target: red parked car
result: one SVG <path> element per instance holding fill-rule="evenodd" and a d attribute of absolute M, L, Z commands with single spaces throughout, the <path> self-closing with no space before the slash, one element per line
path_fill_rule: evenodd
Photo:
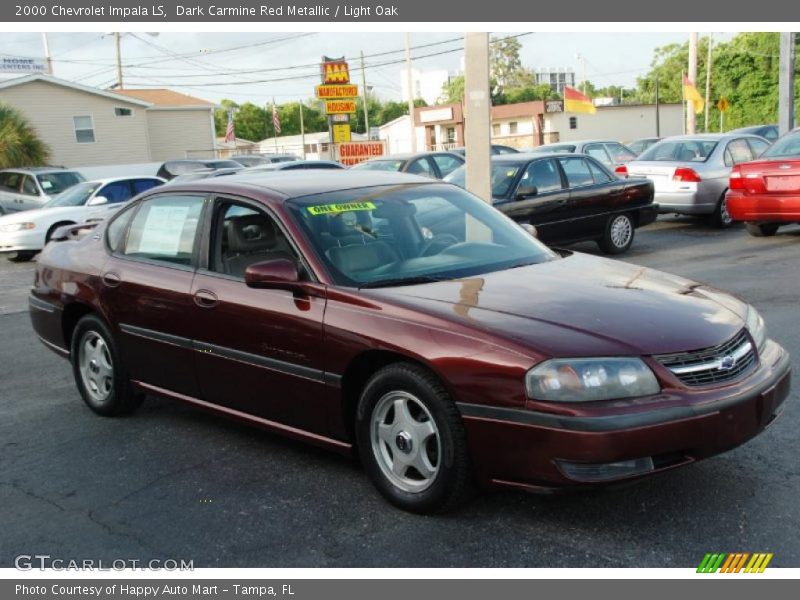
<path fill-rule="evenodd" d="M 343 453 L 357 452 L 377 488 L 388 500 L 410 511 L 427 512 L 452 508 L 467 498 L 473 483 L 532 490 L 596 485 L 650 475 L 729 450 L 756 436 L 775 419 L 790 389 L 790 369 L 787 351 L 769 338 L 757 310 L 728 294 L 684 279 L 633 265 L 566 251 L 553 252 L 500 212 L 455 185 L 403 174 L 344 171 L 238 175 L 158 188 L 138 198 L 108 222 L 61 229 L 39 258 L 29 308 L 35 332 L 48 347 L 71 361 L 77 386 L 86 404 L 98 414 L 112 416 L 133 411 L 146 393 L 163 396 Z M 419 225 L 416 215 L 445 206 L 461 212 L 462 230 L 443 233 Z"/>
<path fill-rule="evenodd" d="M 800 223 L 800 129 L 796 129 L 781 138 L 765 151 L 758 160 L 741 164 L 734 167 L 731 173 L 727 198 L 728 211 L 734 220 L 745 221 L 747 229 L 750 234 L 758 237 L 775 235 L 781 225 L 792 223 Z"/>

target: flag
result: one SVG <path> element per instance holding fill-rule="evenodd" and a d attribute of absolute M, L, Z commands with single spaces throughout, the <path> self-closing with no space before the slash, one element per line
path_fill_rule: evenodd
<path fill-rule="evenodd" d="M 235 132 L 233 115 L 233 111 L 228 111 L 228 119 L 227 123 L 225 136 L 224 141 L 227 143 L 231 143 L 235 142 Z"/>
<path fill-rule="evenodd" d="M 703 112 L 705 103 L 703 98 L 698 91 L 691 79 L 690 80 L 685 74 L 683 77 L 683 95 L 685 100 L 693 103 L 695 111 L 698 114 Z"/>
<path fill-rule="evenodd" d="M 275 137 L 281 134 L 281 125 L 277 107 L 273 99 L 272 114 L 272 119 Z"/>
<path fill-rule="evenodd" d="M 564 108 L 565 112 L 596 114 L 596 109 L 591 99 L 570 86 L 565 86 L 564 91 Z"/>

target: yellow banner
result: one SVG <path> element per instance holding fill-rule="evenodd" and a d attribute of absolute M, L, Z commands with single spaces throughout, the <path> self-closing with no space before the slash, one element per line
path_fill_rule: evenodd
<path fill-rule="evenodd" d="M 307 209 L 312 215 L 316 216 L 328 214 L 334 214 L 344 212 L 361 211 L 374 210 L 376 207 L 374 203 L 367 201 L 365 202 L 357 202 L 337 204 L 320 205 L 307 207 Z"/>

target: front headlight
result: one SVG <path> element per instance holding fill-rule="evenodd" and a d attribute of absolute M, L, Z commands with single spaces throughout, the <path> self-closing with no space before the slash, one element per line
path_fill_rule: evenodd
<path fill-rule="evenodd" d="M 753 306 L 748 306 L 748 311 L 746 319 L 746 326 L 754 342 L 759 354 L 767 340 L 766 326 L 764 320 L 758 312 Z"/>
<path fill-rule="evenodd" d="M 29 222 L 21 222 L 19 223 L 15 223 L 0 225 L 0 231 L 5 232 L 15 232 L 17 231 L 35 229 L 35 223 Z"/>
<path fill-rule="evenodd" d="M 554 359 L 543 362 L 526 373 L 526 388 L 528 396 L 532 399 L 563 402 L 577 402 L 618 399 L 656 394 L 660 392 L 660 387 L 654 374 L 640 358 L 576 358 L 574 359 Z"/>

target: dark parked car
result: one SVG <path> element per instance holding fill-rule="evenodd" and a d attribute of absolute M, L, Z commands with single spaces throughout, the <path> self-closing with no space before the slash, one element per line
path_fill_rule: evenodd
<path fill-rule="evenodd" d="M 178 175 L 169 182 L 170 185 L 203 179 L 221 177 L 234 175 L 244 170 L 241 166 L 237 168 L 202 169 Z"/>
<path fill-rule="evenodd" d="M 771 143 L 775 141 L 779 138 L 779 129 L 777 125 L 771 124 L 766 125 L 759 125 L 735 129 L 728 132 L 729 133 L 744 134 L 750 134 L 762 137 Z"/>
<path fill-rule="evenodd" d="M 582 140 L 563 143 L 556 143 L 539 146 L 530 150 L 537 153 L 577 153 L 586 154 L 594 158 L 612 170 L 635 159 L 638 154 L 630 148 L 614 140 Z"/>
<path fill-rule="evenodd" d="M 516 221 L 534 225 L 541 240 L 549 245 L 562 245 L 585 240 L 596 240 L 603 251 L 614 254 L 626 251 L 633 242 L 635 228 L 650 224 L 657 218 L 658 208 L 653 203 L 654 185 L 646 178 L 621 180 L 592 157 L 582 155 L 553 157 L 545 155 L 520 153 L 493 157 L 491 174 L 493 205 Z M 438 232 L 461 226 L 441 211 L 425 217 L 425 224 L 431 231 Z M 465 171 L 463 167 L 448 175 L 444 180 L 464 187 Z"/>
<path fill-rule="evenodd" d="M 82 237 L 78 225 L 63 231 L 41 253 L 29 302 L 34 331 L 50 349 L 70 359 L 78 389 L 89 408 L 107 417 L 133 411 L 146 394 L 155 394 L 343 453 L 357 452 L 380 493 L 401 508 L 422 512 L 451 509 L 468 498 L 472 483 L 533 490 L 582 486 L 639 478 L 729 450 L 759 434 L 776 418 L 791 386 L 787 351 L 767 337 L 763 320 L 753 307 L 719 290 L 638 266 L 577 253 L 553 252 L 489 205 L 454 185 L 402 174 L 341 171 L 210 179 L 152 190 Z M 461 210 L 466 227 L 452 240 L 427 237 L 416 216 L 444 203 Z"/>
<path fill-rule="evenodd" d="M 252 168 L 252 171 L 265 172 L 272 171 L 320 169 L 344 169 L 344 166 L 335 161 L 325 160 L 297 160 L 288 162 L 277 162 L 262 166 Z"/>
<path fill-rule="evenodd" d="M 170 160 L 162 164 L 157 173 L 158 176 L 168 181 L 178 176 L 194 171 L 209 169 L 219 169 L 223 168 L 232 169 L 241 169 L 245 167 L 233 160 L 213 159 L 203 160 Z"/>
<path fill-rule="evenodd" d="M 245 167 L 251 167 L 267 165 L 274 163 L 294 161 L 298 159 L 293 155 L 275 154 L 273 155 L 240 155 L 232 156 L 231 159 Z"/>
<path fill-rule="evenodd" d="M 517 149 L 509 146 L 494 144 L 492 144 L 490 149 L 492 155 L 512 154 L 520 152 Z M 458 154 L 463 157 L 466 153 L 466 147 L 457 147 L 449 150 L 449 152 Z"/>
<path fill-rule="evenodd" d="M 442 179 L 465 162 L 465 158 L 455 153 L 445 152 L 423 152 L 414 154 L 409 153 L 378 157 L 357 164 L 350 168 L 354 170 L 388 171 L 403 172 L 438 179 Z"/>

